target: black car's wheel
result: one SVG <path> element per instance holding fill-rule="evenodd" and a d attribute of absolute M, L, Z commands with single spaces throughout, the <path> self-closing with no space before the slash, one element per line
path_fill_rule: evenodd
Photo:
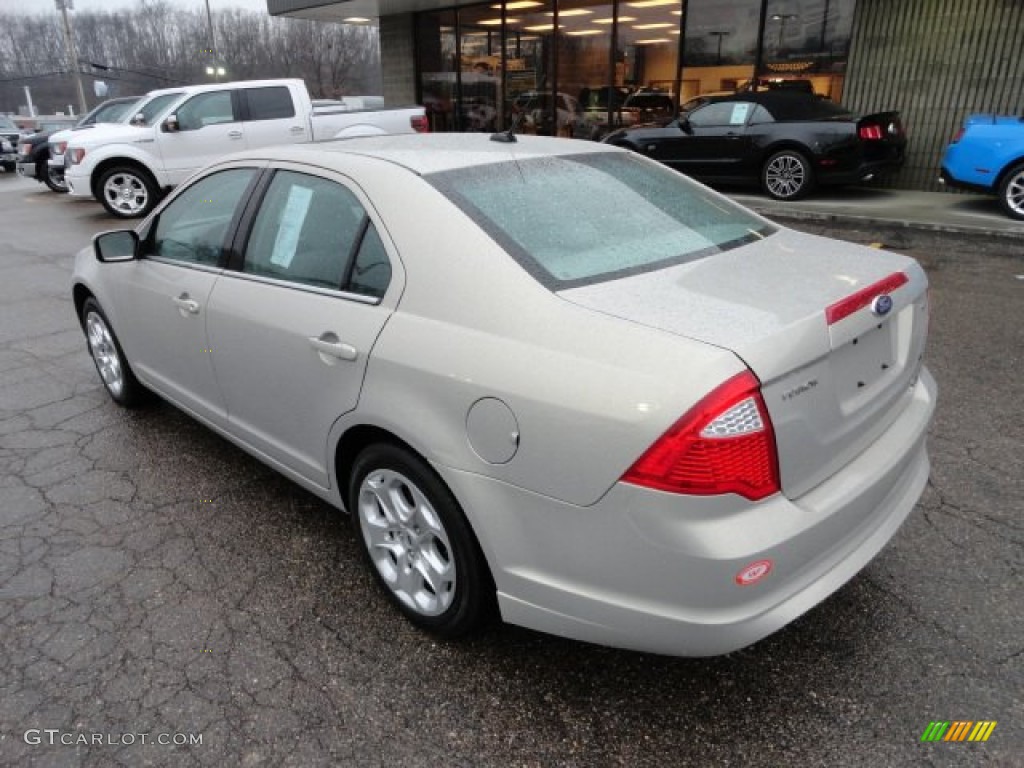
<path fill-rule="evenodd" d="M 797 200 L 809 193 L 815 184 L 812 167 L 806 156 L 797 150 L 785 149 L 771 155 L 763 166 L 761 178 L 763 190 L 771 197 L 778 200 Z"/>
<path fill-rule="evenodd" d="M 136 218 L 144 216 L 149 213 L 158 201 L 158 191 L 156 183 L 146 171 L 134 166 L 118 166 L 104 172 L 99 181 L 97 188 L 99 200 L 107 211 L 118 218 Z"/>
<path fill-rule="evenodd" d="M 52 191 L 58 193 L 66 193 L 68 189 L 64 176 L 64 172 L 62 168 L 54 168 L 47 165 L 46 169 L 43 173 L 43 183 Z"/>
<path fill-rule="evenodd" d="M 1003 177 L 1000 183 L 998 192 L 999 200 L 1005 212 L 1012 218 L 1024 220 L 1024 163 L 1019 163 L 1011 168 Z"/>
<path fill-rule="evenodd" d="M 414 624 L 443 638 L 457 637 L 477 628 L 489 617 L 494 599 L 494 587 L 480 547 L 458 503 L 443 482 L 423 460 L 406 449 L 386 442 L 364 448 L 353 465 L 348 493 L 349 508 L 355 528 L 373 572 L 395 604 Z"/>
<path fill-rule="evenodd" d="M 112 399 L 123 407 L 134 407 L 143 403 L 147 398 L 149 393 L 138 381 L 131 370 L 120 345 L 97 301 L 92 297 L 84 302 L 81 313 L 81 322 L 86 335 L 88 348 L 104 386 Z"/>

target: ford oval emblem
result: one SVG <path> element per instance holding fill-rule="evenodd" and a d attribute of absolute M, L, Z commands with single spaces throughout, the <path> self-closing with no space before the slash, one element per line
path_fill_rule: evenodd
<path fill-rule="evenodd" d="M 893 300 L 888 294 L 881 294 L 872 301 L 871 308 L 873 313 L 878 316 L 883 316 L 889 313 L 893 306 Z"/>

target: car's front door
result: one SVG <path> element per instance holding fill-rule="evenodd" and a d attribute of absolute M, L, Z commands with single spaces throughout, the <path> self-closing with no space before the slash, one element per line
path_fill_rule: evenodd
<path fill-rule="evenodd" d="M 243 125 L 240 119 L 237 94 L 231 90 L 218 90 L 198 94 L 185 101 L 175 109 L 176 129 L 168 130 L 162 125 L 158 139 L 168 180 L 173 185 L 177 185 L 194 172 L 224 155 L 247 147 Z"/>
<path fill-rule="evenodd" d="M 742 101 L 710 102 L 692 111 L 672 136 L 659 141 L 650 156 L 696 178 L 729 178 L 741 175 L 740 167 L 745 156 L 749 151 L 749 140 L 746 134 L 746 124 L 756 105 Z"/>
<path fill-rule="evenodd" d="M 251 224 L 240 269 L 226 271 L 211 295 L 208 328 L 217 377 L 227 401 L 229 430 L 257 450 L 306 479 L 326 488 L 329 483 L 327 444 L 329 430 L 337 418 L 356 406 L 370 351 L 392 311 L 393 301 L 386 301 L 389 285 L 396 291 L 396 261 L 389 255 L 363 194 L 342 177 L 313 175 L 299 170 L 278 169 Z"/>
<path fill-rule="evenodd" d="M 206 329 L 208 297 L 221 272 L 226 242 L 239 209 L 258 171 L 252 168 L 235 168 L 212 173 L 185 189 L 160 212 L 142 241 L 140 259 L 116 268 L 129 270 L 115 299 L 124 322 L 118 330 L 134 370 L 141 380 L 175 403 L 220 426 L 226 420 L 226 410 L 214 375 Z"/>

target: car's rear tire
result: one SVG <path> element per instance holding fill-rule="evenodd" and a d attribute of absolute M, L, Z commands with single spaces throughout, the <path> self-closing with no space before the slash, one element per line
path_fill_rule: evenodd
<path fill-rule="evenodd" d="M 763 189 L 772 199 L 789 201 L 799 199 L 807 195 L 813 188 L 815 184 L 813 169 L 809 160 L 803 153 L 793 149 L 784 149 L 771 155 L 762 168 L 761 180 Z"/>
<path fill-rule="evenodd" d="M 998 189 L 998 195 L 1000 203 L 1007 215 L 1015 219 L 1024 220 L 1024 161 L 1009 169 L 1003 176 Z"/>
<path fill-rule="evenodd" d="M 456 638 L 480 627 L 491 615 L 495 596 L 494 585 L 478 543 L 455 497 L 428 464 L 410 451 L 392 443 L 376 443 L 365 448 L 353 463 L 348 492 L 349 511 L 363 552 L 375 576 L 398 609 L 416 626 L 443 638 Z"/>
<path fill-rule="evenodd" d="M 157 203 L 159 191 L 157 185 L 148 172 L 136 166 L 125 165 L 114 167 L 104 172 L 100 178 L 96 188 L 98 198 L 106 210 L 115 217 L 126 219 L 137 218 L 147 215 Z"/>
<path fill-rule="evenodd" d="M 119 405 L 130 408 L 143 404 L 149 397 L 149 393 L 136 378 L 129 365 L 122 349 L 104 313 L 95 299 L 90 296 L 83 304 L 81 312 L 81 322 L 86 336 L 88 348 L 103 384 L 111 398 Z"/>

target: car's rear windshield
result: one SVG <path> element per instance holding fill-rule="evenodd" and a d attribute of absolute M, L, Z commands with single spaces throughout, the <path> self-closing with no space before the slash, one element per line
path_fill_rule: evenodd
<path fill-rule="evenodd" d="M 553 291 L 610 280 L 695 260 L 758 240 L 776 231 L 772 225 L 671 170 L 627 152 L 604 152 L 503 162 L 427 175 L 426 179 L 463 210 L 531 274 Z"/>
<path fill-rule="evenodd" d="M 777 121 L 825 120 L 836 119 L 848 119 L 852 116 L 848 109 L 829 100 L 795 91 L 777 91 L 764 96 L 760 101 Z"/>

